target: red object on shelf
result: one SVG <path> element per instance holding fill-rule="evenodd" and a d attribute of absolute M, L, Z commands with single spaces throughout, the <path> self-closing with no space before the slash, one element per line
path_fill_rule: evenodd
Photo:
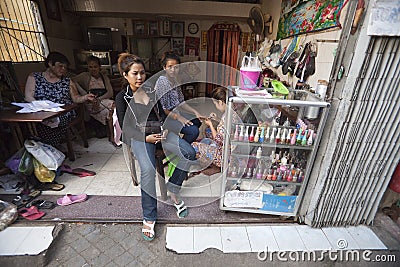
<path fill-rule="evenodd" d="M 400 164 L 399 162 L 392 176 L 389 186 L 390 189 L 398 193 L 400 193 Z"/>

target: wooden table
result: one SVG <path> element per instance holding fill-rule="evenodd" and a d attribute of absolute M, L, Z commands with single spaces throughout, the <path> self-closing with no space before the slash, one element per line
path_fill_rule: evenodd
<path fill-rule="evenodd" d="M 69 104 L 71 105 L 62 106 L 63 110 L 58 112 L 43 111 L 31 113 L 17 113 L 16 111 L 20 109 L 19 107 L 11 107 L 4 109 L 0 110 L 0 122 L 8 123 L 11 129 L 11 133 L 18 149 L 24 146 L 25 137 L 21 129 L 21 124 L 25 124 L 28 128 L 29 132 L 32 136 L 38 136 L 35 124 L 40 123 L 46 120 L 59 116 L 72 110 L 77 108 L 78 104 Z M 70 151 L 67 152 L 70 153 Z"/>

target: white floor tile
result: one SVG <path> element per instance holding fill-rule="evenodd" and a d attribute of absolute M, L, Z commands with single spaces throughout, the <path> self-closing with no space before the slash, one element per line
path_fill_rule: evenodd
<path fill-rule="evenodd" d="M 4 230 L 0 232 L 0 240 L 4 241 L 0 243 L 0 256 L 13 255 L 36 255 L 43 251 L 47 249 L 53 240 L 52 233 L 54 226 L 36 227 L 19 227 L 9 226 Z M 4 242 L 5 239 L 8 242 Z"/>
<path fill-rule="evenodd" d="M 180 193 L 182 196 L 193 197 L 211 197 L 211 190 L 209 178 L 208 176 L 194 176 L 183 182 Z"/>
<path fill-rule="evenodd" d="M 276 240 L 280 251 L 302 251 L 306 250 L 306 248 L 296 228 L 292 225 L 283 225 L 279 226 L 271 226 L 272 231 Z"/>
<path fill-rule="evenodd" d="M 305 246 L 308 251 L 327 250 L 333 249 L 330 243 L 322 230 L 318 228 L 313 228 L 309 226 L 305 225 L 297 225 L 296 228 Z"/>
<path fill-rule="evenodd" d="M 118 172 L 100 171 L 88 186 L 85 191 L 86 194 L 91 195 L 124 195 L 130 183 L 129 176 L 127 172 L 123 173 Z"/>
<path fill-rule="evenodd" d="M 361 249 L 387 249 L 387 248 L 371 229 L 366 226 L 360 225 L 361 226 L 354 227 L 350 227 L 346 228 L 347 230 L 354 239 Z"/>
<path fill-rule="evenodd" d="M 222 251 L 222 245 L 220 228 L 218 227 L 202 227 L 198 226 L 200 227 L 194 227 L 194 253 L 199 253 L 209 248 L 213 248 Z"/>
<path fill-rule="evenodd" d="M 116 154 L 114 153 L 108 160 L 101 169 L 101 171 L 129 171 L 128 164 L 129 164 L 129 160 L 125 158 L 124 154 Z"/>
<path fill-rule="evenodd" d="M 251 249 L 249 240 L 247 234 L 246 228 L 243 226 L 227 226 L 225 227 L 220 227 L 221 233 L 222 242 L 223 250 L 224 253 L 240 253 L 251 252 Z"/>
<path fill-rule="evenodd" d="M 326 228 L 322 228 L 322 230 L 327 237 L 334 250 L 345 249 L 360 249 L 360 247 L 354 239 L 349 233 L 346 228 L 342 227 L 330 227 Z"/>
<path fill-rule="evenodd" d="M 279 250 L 279 248 L 274 236 L 272 230 L 270 226 L 246 226 L 246 228 L 252 252 L 262 252 L 266 251 L 270 252 Z"/>
<path fill-rule="evenodd" d="M 174 251 L 178 253 L 194 253 L 194 241 L 193 237 L 194 233 L 193 227 L 167 227 L 166 240 L 166 248 Z"/>
<path fill-rule="evenodd" d="M 23 242 L 22 242 L 14 253 L 14 255 L 38 255 L 49 247 L 53 240 L 52 232 L 55 226 L 50 226 L 48 227 L 31 227 L 30 226 L 31 230 Z"/>

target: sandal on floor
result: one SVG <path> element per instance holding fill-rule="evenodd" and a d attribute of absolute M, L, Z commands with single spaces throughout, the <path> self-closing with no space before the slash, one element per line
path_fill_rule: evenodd
<path fill-rule="evenodd" d="M 47 190 L 54 191 L 60 191 L 64 189 L 65 187 L 65 185 L 64 184 L 60 184 L 53 182 L 49 183 L 44 183 L 40 184 L 37 188 L 42 191 L 49 191 Z"/>
<path fill-rule="evenodd" d="M 41 194 L 41 191 L 39 190 L 33 190 L 33 191 L 28 194 L 29 195 L 24 194 L 18 195 L 12 200 L 12 203 L 18 207 L 16 208 L 20 208 L 24 206 L 30 202 Z"/>
<path fill-rule="evenodd" d="M 39 219 L 45 215 L 46 213 L 39 211 L 37 207 L 33 206 L 29 208 L 23 208 L 17 211 L 23 217 L 28 220 L 35 220 Z"/>
<path fill-rule="evenodd" d="M 155 220 L 152 224 L 148 223 L 144 220 L 143 221 L 143 225 L 148 227 L 151 229 L 142 228 L 142 236 L 146 241 L 150 241 L 154 240 L 155 236 L 154 225 L 155 227 Z M 150 233 L 150 236 L 145 235 L 145 233 Z"/>
<path fill-rule="evenodd" d="M 188 211 L 183 200 L 181 200 L 179 204 L 175 204 L 174 202 L 174 205 L 177 210 L 176 215 L 177 213 L 178 218 L 184 218 L 188 215 Z"/>
<path fill-rule="evenodd" d="M 39 199 L 31 202 L 26 205 L 26 208 L 30 208 L 30 207 L 34 206 L 38 208 L 47 209 L 52 209 L 57 205 L 54 202 L 46 200 L 40 199 Z"/>

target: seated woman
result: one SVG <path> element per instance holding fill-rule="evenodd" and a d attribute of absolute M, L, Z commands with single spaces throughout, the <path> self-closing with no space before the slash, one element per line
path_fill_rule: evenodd
<path fill-rule="evenodd" d="M 36 100 L 49 100 L 53 102 L 62 104 L 83 103 L 87 101 L 93 101 L 95 97 L 93 94 L 87 93 L 89 94 L 80 95 L 74 82 L 68 77 L 66 77 L 69 62 L 65 55 L 58 52 L 50 52 L 44 63 L 46 68 L 46 70 L 42 72 L 33 72 L 28 76 L 25 87 L 25 100 L 29 102 Z M 42 139 L 42 141 L 56 147 L 64 140 L 66 133 L 68 124 L 75 116 L 75 112 L 71 111 L 60 116 L 52 123 L 38 124 L 36 128 L 38 133 L 38 137 Z"/>
<path fill-rule="evenodd" d="M 154 226 L 157 219 L 157 199 L 155 182 L 156 172 L 156 158 L 155 154 L 156 150 L 156 146 L 161 144 L 166 153 L 172 153 L 176 155 L 181 155 L 179 162 L 173 174 L 170 178 L 167 184 L 167 189 L 170 193 L 171 199 L 176 209 L 177 216 L 180 218 L 186 217 L 188 213 L 187 209 L 183 201 L 178 196 L 181 185 L 187 176 L 188 170 L 191 164 L 195 159 L 195 153 L 193 148 L 185 141 L 172 132 L 167 133 L 166 138 L 164 133 L 148 133 L 145 129 L 149 122 L 156 122 L 165 119 L 166 116 L 161 106 L 160 102 L 155 100 L 154 92 L 148 87 L 144 83 L 146 77 L 145 70 L 145 64 L 142 59 L 132 54 L 124 53 L 119 56 L 118 61 L 119 70 L 126 83 L 126 89 L 121 90 L 116 97 L 116 109 L 119 123 L 122 129 L 122 138 L 124 143 L 128 145 L 138 162 L 140 167 L 140 175 L 141 195 L 143 215 L 143 222 L 142 235 L 145 240 L 151 241 L 155 238 Z"/>
<path fill-rule="evenodd" d="M 203 116 L 193 108 L 184 102 L 184 96 L 178 81 L 180 58 L 179 56 L 172 52 L 164 52 L 161 62 L 166 75 L 164 75 L 159 77 L 155 84 L 155 88 L 158 99 L 159 98 L 163 108 L 168 117 L 165 123 L 166 128 L 178 134 L 180 133 L 184 134 L 183 139 L 190 143 L 196 140 L 199 135 L 199 128 L 202 122 L 198 119 Z M 179 106 L 180 111 L 177 110 Z"/>
<path fill-rule="evenodd" d="M 113 98 L 113 89 L 108 76 L 101 73 L 101 66 L 99 58 L 91 55 L 87 59 L 88 72 L 82 72 L 71 79 L 78 85 L 79 92 L 83 95 L 91 92 L 97 96 L 93 101 L 85 103 L 86 109 L 89 113 L 91 117 L 100 122 L 101 124 L 106 125 L 109 123 L 109 130 L 111 134 L 113 132 L 112 123 L 112 116 L 114 109 L 114 101 L 109 98 Z"/>
<path fill-rule="evenodd" d="M 225 122 L 226 106 L 227 89 L 223 87 L 217 87 L 211 92 L 211 96 L 213 103 L 218 111 L 223 113 L 219 122 L 215 130 L 212 121 L 216 117 L 215 113 L 211 113 L 209 117 L 204 120 L 207 125 L 211 131 L 210 138 L 205 138 L 200 142 L 193 142 L 192 145 L 196 152 L 196 157 L 201 160 L 205 164 L 209 165 L 213 164 L 220 168 L 222 164 L 223 148 L 224 139 L 225 133 Z"/>

